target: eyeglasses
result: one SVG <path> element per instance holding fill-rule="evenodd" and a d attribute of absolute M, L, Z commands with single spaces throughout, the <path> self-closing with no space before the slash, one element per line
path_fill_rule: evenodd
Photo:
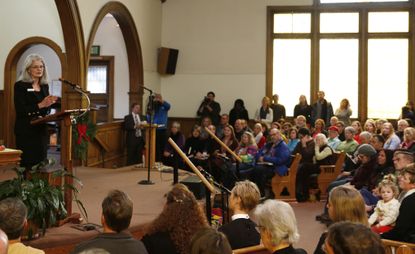
<path fill-rule="evenodd" d="M 34 65 L 36 66 L 32 66 L 29 68 L 36 69 L 44 69 L 44 66 L 42 65 Z"/>

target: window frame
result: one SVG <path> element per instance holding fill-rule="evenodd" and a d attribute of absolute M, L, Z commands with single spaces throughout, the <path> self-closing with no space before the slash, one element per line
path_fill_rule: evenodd
<path fill-rule="evenodd" d="M 309 6 L 267 6 L 267 13 L 266 70 L 266 96 L 272 96 L 273 90 L 273 45 L 274 39 L 283 38 L 306 38 L 311 39 L 311 44 L 310 93 L 308 96 L 311 104 L 316 101 L 319 88 L 319 43 L 320 39 L 342 39 L 353 38 L 359 40 L 358 89 L 358 109 L 354 109 L 357 113 L 358 119 L 363 120 L 367 119 L 368 115 L 368 52 L 368 39 L 379 38 L 403 38 L 408 39 L 409 43 L 408 50 L 408 100 L 415 100 L 415 72 L 413 68 L 415 65 L 414 53 L 415 45 L 415 1 L 411 0 L 407 2 L 349 3 L 320 3 L 320 0 L 313 0 L 313 4 Z M 373 11 L 380 12 L 401 11 L 405 11 L 409 12 L 409 32 L 389 33 L 368 33 L 368 13 Z M 328 12 L 359 12 L 359 33 L 326 33 L 320 34 L 320 13 L 325 13 Z M 305 12 L 311 13 L 311 32 L 308 34 L 291 33 L 293 34 L 274 34 L 274 14 L 283 13 L 303 13 Z"/>

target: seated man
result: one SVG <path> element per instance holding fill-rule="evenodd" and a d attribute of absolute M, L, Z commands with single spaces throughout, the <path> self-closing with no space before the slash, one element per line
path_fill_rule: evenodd
<path fill-rule="evenodd" d="M 27 222 L 27 209 L 24 203 L 20 199 L 16 198 L 7 198 L 0 201 L 0 227 L 6 234 L 8 238 L 8 253 L 19 253 L 36 254 L 40 254 L 44 253 L 44 251 L 27 246 L 21 243 L 21 236 L 23 232 L 24 227 Z"/>
<path fill-rule="evenodd" d="M 229 206 L 233 213 L 232 217 L 232 221 L 220 227 L 219 231 L 223 232 L 227 237 L 232 248 L 233 249 L 237 249 L 257 245 L 260 243 L 260 235 L 255 228 L 256 224 L 251 220 L 249 215 L 259 202 L 260 194 L 258 187 L 253 183 L 249 181 L 242 181 L 236 183 L 235 187 L 232 189 L 229 201 Z"/>
<path fill-rule="evenodd" d="M 288 170 L 287 164 L 290 162 L 290 152 L 285 142 L 283 142 L 281 134 L 279 130 L 274 128 L 269 131 L 270 141 L 256 154 L 256 164 L 254 168 L 252 178 L 259 188 L 261 196 L 265 196 L 265 186 L 268 178 L 270 178 L 276 173 L 282 177 Z"/>
<path fill-rule="evenodd" d="M 385 239 L 407 242 L 415 243 L 415 164 L 413 163 L 406 166 L 400 173 L 398 180 L 399 186 L 405 193 L 399 209 L 399 214 L 396 221 L 395 227 L 391 230 L 382 234 L 381 237 Z"/>
<path fill-rule="evenodd" d="M 130 225 L 133 209 L 133 204 L 131 200 L 127 195 L 127 194 L 119 190 L 111 190 L 102 203 L 102 211 L 101 222 L 104 228 L 103 233 L 99 235 L 95 238 L 84 242 L 76 246 L 72 253 L 78 253 L 93 248 L 98 248 L 103 249 L 112 254 L 122 253 L 125 254 L 131 253 L 144 254 L 148 254 L 142 242 L 133 238 L 128 232 L 124 232 Z"/>

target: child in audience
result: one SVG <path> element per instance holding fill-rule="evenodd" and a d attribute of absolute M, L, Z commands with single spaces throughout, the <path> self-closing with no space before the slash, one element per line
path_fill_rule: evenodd
<path fill-rule="evenodd" d="M 400 203 L 396 198 L 398 195 L 399 191 L 395 181 L 395 177 L 392 174 L 385 176 L 384 180 L 381 181 L 378 186 L 378 190 L 382 199 L 378 201 L 374 213 L 370 216 L 369 220 L 369 224 L 374 232 L 380 234 L 391 230 L 399 214 L 399 209 Z"/>

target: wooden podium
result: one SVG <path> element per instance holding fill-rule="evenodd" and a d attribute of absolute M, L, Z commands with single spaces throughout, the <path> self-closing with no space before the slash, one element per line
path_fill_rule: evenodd
<path fill-rule="evenodd" d="M 72 154 L 72 125 L 71 116 L 78 115 L 89 110 L 85 109 L 72 109 L 70 110 L 66 110 L 40 118 L 31 121 L 31 125 L 44 124 L 51 122 L 56 122 L 61 121 L 66 128 L 64 128 L 65 131 L 64 136 L 67 137 L 67 149 L 63 149 L 62 151 L 65 151 L 60 158 L 67 158 L 62 161 L 65 168 L 69 174 L 73 175 Z M 65 194 L 64 192 L 65 202 L 65 207 L 69 215 L 73 214 L 72 213 L 72 202 L 73 196 L 72 189 L 68 188 L 65 188 Z M 71 186 L 73 183 L 73 178 L 69 177 L 65 177 L 65 183 Z"/>
<path fill-rule="evenodd" d="M 22 151 L 8 148 L 4 149 L 6 150 L 0 151 L 0 166 L 2 166 L 10 164 L 14 164 L 16 165 L 20 163 Z"/>
<path fill-rule="evenodd" d="M 150 124 L 143 124 L 142 126 L 145 130 L 145 144 L 146 150 L 144 154 L 145 156 L 144 167 L 147 169 L 150 162 L 150 168 L 154 168 L 155 162 L 156 142 L 156 130 L 158 126 L 157 124 L 152 124 L 150 127 Z M 150 156 L 151 158 L 149 162 L 149 152 L 148 150 L 150 146 Z"/>

